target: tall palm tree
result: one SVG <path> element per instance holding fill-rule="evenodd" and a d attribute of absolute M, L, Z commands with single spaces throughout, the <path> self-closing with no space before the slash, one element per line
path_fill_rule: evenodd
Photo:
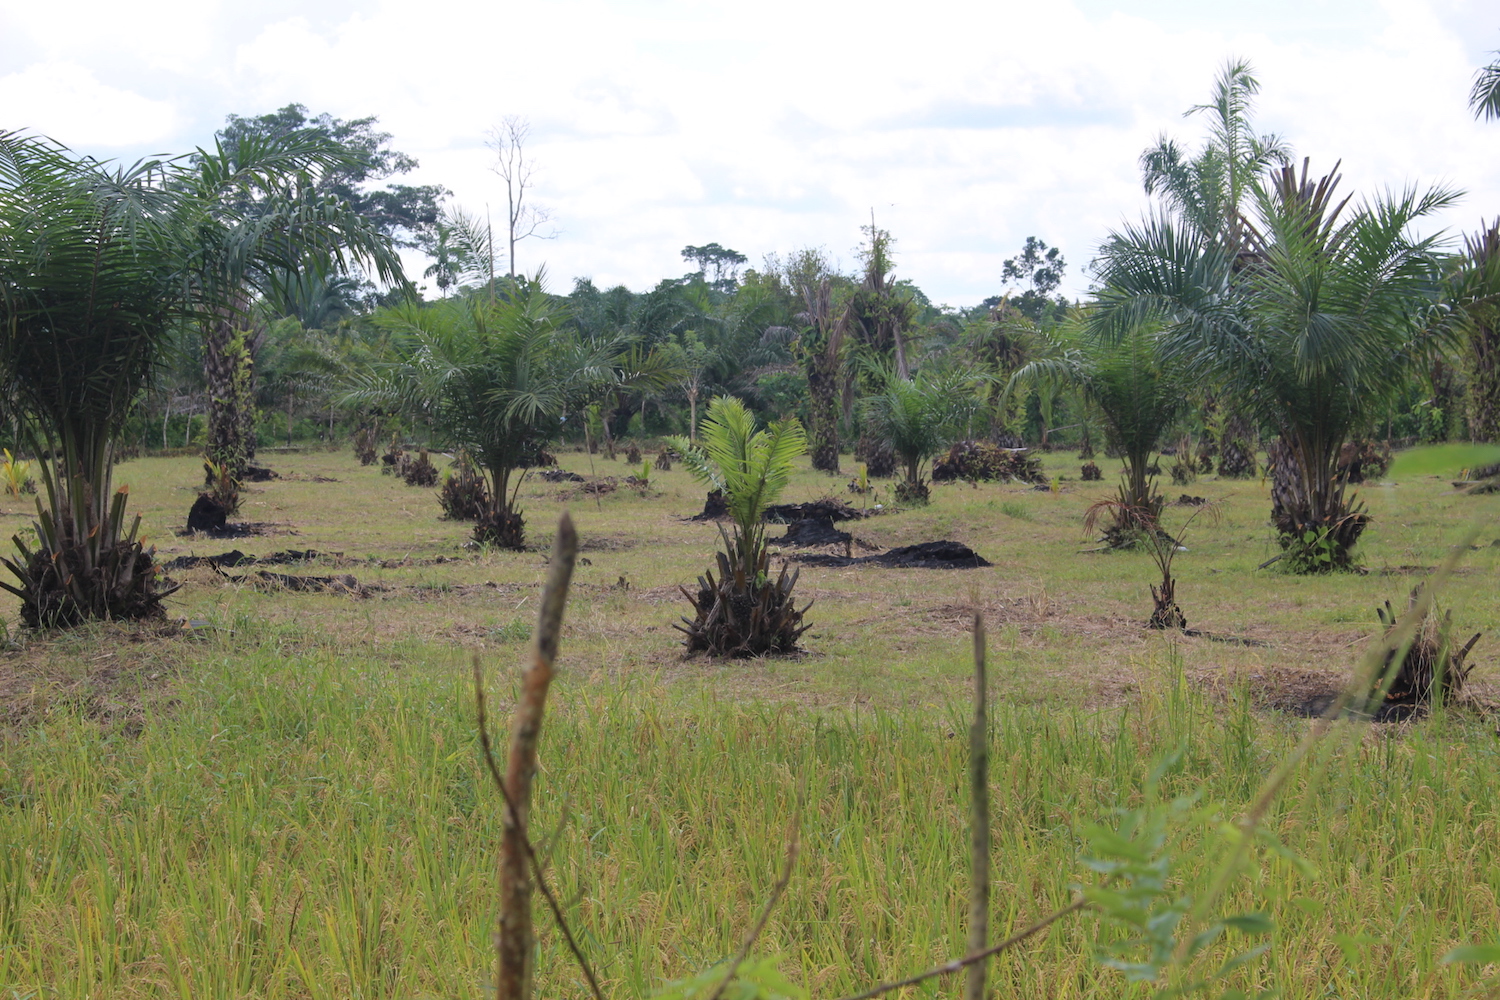
<path fill-rule="evenodd" d="M 1289 145 L 1275 134 L 1257 135 L 1250 118 L 1261 86 L 1249 63 L 1243 60 L 1227 61 L 1215 81 L 1210 102 L 1190 108 L 1184 116 L 1204 115 L 1208 122 L 1208 139 L 1196 155 L 1188 155 L 1178 143 L 1164 135 L 1141 155 L 1140 162 L 1145 193 L 1157 195 L 1177 225 L 1206 240 L 1218 242 L 1232 255 L 1241 252 L 1248 235 L 1244 226 L 1244 213 L 1257 177 L 1268 169 L 1292 162 Z M 1204 423 L 1218 431 L 1209 435 L 1209 448 L 1219 450 L 1221 475 L 1254 474 L 1254 431 L 1244 414 L 1232 408 L 1210 421 L 1208 414 L 1221 408 L 1215 385 L 1201 386 L 1204 397 Z"/>
<path fill-rule="evenodd" d="M 525 281 L 503 300 L 475 294 L 426 305 L 407 303 L 381 314 L 378 321 L 395 335 L 400 360 L 378 363 L 356 380 L 346 399 L 353 403 L 390 405 L 428 422 L 443 441 L 468 455 L 485 480 L 488 510 L 475 527 L 475 540 L 520 549 L 524 541 L 524 521 L 515 501 L 520 482 L 517 472 L 538 462 L 541 452 L 562 431 L 563 419 L 611 380 L 625 346 L 621 341 L 586 341 L 563 332 L 561 315 L 538 281 Z"/>
<path fill-rule="evenodd" d="M 126 526 L 126 490 L 112 490 L 113 445 L 126 417 L 151 380 L 162 349 L 180 318 L 183 304 L 169 221 L 171 205 L 159 186 L 161 164 L 152 161 L 115 169 L 92 160 L 79 158 L 46 139 L 0 132 L 0 396 L 15 406 L 30 449 L 38 455 L 45 496 L 38 498 L 38 548 L 34 551 L 16 539 L 21 558 L 3 560 L 19 583 L 0 585 L 22 599 L 21 619 L 30 626 L 70 625 L 91 618 L 146 617 L 162 612 L 152 558 L 138 538 L 139 516 Z"/>
<path fill-rule="evenodd" d="M 184 288 L 195 304 L 195 316 L 204 341 L 205 373 L 210 401 L 208 456 L 238 479 L 254 451 L 254 411 L 248 387 L 253 376 L 253 356 L 247 347 L 257 297 L 285 293 L 290 272 L 303 283 L 341 273 L 356 265 L 368 266 L 382 282 L 401 284 L 405 281 L 395 249 L 379 227 L 342 202 L 314 195 L 315 177 L 356 155 L 314 129 L 277 136 L 244 136 L 229 144 L 219 139 L 212 150 L 199 149 L 191 158 L 169 165 L 164 185 L 172 200 L 172 224 Z"/>
<path fill-rule="evenodd" d="M 1239 60 L 1226 63 L 1215 83 L 1211 102 L 1193 107 L 1185 115 L 1205 115 L 1209 120 L 1209 140 L 1196 156 L 1189 156 L 1176 141 L 1164 135 L 1139 158 L 1146 193 L 1159 195 L 1171 211 L 1199 232 L 1233 243 L 1241 234 L 1242 209 L 1257 177 L 1268 168 L 1290 163 L 1290 148 L 1277 135 L 1256 135 L 1249 120 L 1260 85 L 1248 61 Z"/>
<path fill-rule="evenodd" d="M 1451 204 L 1457 196 L 1443 189 L 1404 192 L 1370 199 L 1344 214 L 1350 199 L 1334 202 L 1337 173 L 1310 181 L 1305 162 L 1300 177 L 1292 167 L 1283 167 L 1254 188 L 1254 219 L 1244 219 L 1245 247 L 1237 251 L 1157 216 L 1111 235 L 1101 251 L 1100 273 L 1104 286 L 1091 322 L 1095 336 L 1118 337 L 1146 321 L 1160 325 L 1165 356 L 1182 359 L 1224 386 L 1237 404 L 1280 432 L 1280 453 L 1275 464 L 1273 515 L 1288 567 L 1301 572 L 1347 567 L 1368 517 L 1346 493 L 1337 475 L 1338 452 L 1351 435 L 1374 423 L 1417 362 L 1455 331 L 1431 309 L 1439 293 L 1439 242 L 1434 238 L 1417 239 L 1408 232 L 1413 222 Z"/>

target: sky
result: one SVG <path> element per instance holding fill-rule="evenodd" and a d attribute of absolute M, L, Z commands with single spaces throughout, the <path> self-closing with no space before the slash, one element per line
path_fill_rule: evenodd
<path fill-rule="evenodd" d="M 1283 138 L 1321 174 L 1342 160 L 1344 194 L 1444 185 L 1466 192 L 1456 208 L 1429 221 L 1425 233 L 1461 234 L 1500 214 L 1500 122 L 1475 121 L 1466 102 L 1475 71 L 1500 49 L 1500 12 L 1491 0 L 1260 0 L 1252 5 L 1180 0 L 1077 0 L 901 3 L 768 0 L 753 5 L 702 0 L 354 2 L 350 0 L 158 0 L 140 11 L 91 0 L 0 0 L 0 130 L 30 129 L 95 157 L 129 160 L 207 145 L 228 114 L 259 115 L 293 102 L 346 119 L 374 114 L 396 147 L 421 161 L 404 182 L 444 184 L 464 210 L 503 218 L 505 194 L 485 134 L 510 114 L 530 120 L 535 202 L 552 215 L 555 238 L 521 243 L 516 265 L 528 274 L 544 264 L 552 290 L 566 293 L 575 277 L 642 290 L 689 270 L 681 248 L 715 241 L 758 262 L 767 254 L 819 246 L 849 271 L 871 216 L 895 238 L 896 277 L 911 279 L 936 303 L 965 307 L 1005 290 L 1000 269 L 1032 234 L 1063 251 L 1070 265 L 1062 291 L 1076 297 L 1088 289 L 1086 266 L 1106 233 L 1146 211 L 1137 158 L 1162 133 L 1198 147 L 1206 124 L 1182 113 L 1206 100 L 1226 59 L 1249 59 L 1262 85 L 1254 124 Z"/>

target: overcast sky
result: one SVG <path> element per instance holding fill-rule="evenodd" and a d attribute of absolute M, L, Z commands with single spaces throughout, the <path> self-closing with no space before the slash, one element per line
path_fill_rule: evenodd
<path fill-rule="evenodd" d="M 1228 57 L 1249 58 L 1262 82 L 1257 127 L 1282 135 L 1321 172 L 1342 158 L 1346 192 L 1443 183 L 1468 192 L 1458 209 L 1432 226 L 1460 232 L 1500 213 L 1500 122 L 1475 122 L 1466 105 L 1473 74 L 1500 45 L 1500 11 L 1492 0 L 1261 0 L 1249 5 L 1180 0 L 1005 0 L 887 4 L 770 0 L 760 3 L 427 0 L 411 2 L 161 0 L 134 9 L 93 1 L 0 0 L 0 129 L 31 128 L 90 155 L 125 159 L 205 145 L 227 114 L 259 115 L 294 101 L 344 118 L 376 114 L 396 147 L 422 161 L 408 182 L 445 184 L 471 212 L 505 201 L 483 136 L 505 114 L 532 121 L 537 201 L 552 211 L 560 231 L 555 240 L 522 244 L 517 264 L 528 272 L 545 262 L 553 291 L 566 291 L 576 275 L 641 289 L 687 270 L 681 247 L 715 241 L 751 257 L 814 245 L 850 266 L 871 212 L 896 238 L 897 276 L 913 279 L 936 302 L 967 306 L 1001 290 L 1000 265 L 1032 234 L 1062 248 L 1071 266 L 1065 291 L 1085 289 L 1083 268 L 1106 231 L 1145 208 L 1136 158 L 1163 130 L 1198 145 L 1204 126 L 1181 113 L 1208 98 L 1214 75 Z"/>

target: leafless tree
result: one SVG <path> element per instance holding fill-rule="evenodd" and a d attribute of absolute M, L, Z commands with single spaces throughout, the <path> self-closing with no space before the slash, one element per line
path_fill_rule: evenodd
<path fill-rule="evenodd" d="M 528 156 L 525 148 L 530 134 L 530 122 L 522 116 L 510 115 L 504 117 L 499 125 L 490 129 L 487 144 L 496 154 L 493 171 L 504 180 L 507 191 L 508 274 L 513 278 L 516 274 L 515 248 L 518 241 L 531 237 L 552 240 L 558 233 L 554 230 L 544 232 L 551 220 L 550 212 L 527 203 L 527 195 L 533 184 L 534 161 Z"/>

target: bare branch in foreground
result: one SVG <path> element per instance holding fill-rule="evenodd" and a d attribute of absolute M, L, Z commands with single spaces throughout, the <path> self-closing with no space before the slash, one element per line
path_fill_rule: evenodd
<path fill-rule="evenodd" d="M 1058 910 L 1002 941 L 981 951 L 967 955 L 899 981 L 880 984 L 864 992 L 844 997 L 839 1000 L 869 1000 L 889 992 L 919 983 L 937 976 L 954 973 L 1009 949 L 1049 927 L 1060 919 L 1089 906 L 1088 901 L 1080 895 L 1068 906 Z"/>
<path fill-rule="evenodd" d="M 577 554 L 577 534 L 566 512 L 559 522 L 548 579 L 543 592 L 532 658 L 523 675 L 522 694 L 517 705 L 506 776 L 502 777 L 495 760 L 488 733 L 482 678 L 476 656 L 475 673 L 481 744 L 489 772 L 506 805 L 500 864 L 501 905 L 497 943 L 496 995 L 499 1000 L 530 1000 L 534 943 L 530 904 L 534 878 L 596 999 L 603 1000 L 603 994 L 562 913 L 560 905 L 546 883 L 527 830 L 532 781 L 536 768 L 536 753 L 570 581 Z"/>

